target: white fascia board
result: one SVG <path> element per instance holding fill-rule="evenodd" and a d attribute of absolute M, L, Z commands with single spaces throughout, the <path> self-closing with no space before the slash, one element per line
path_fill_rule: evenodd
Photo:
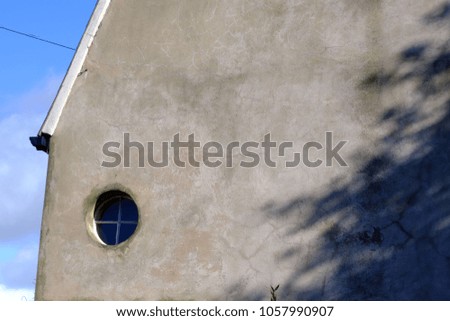
<path fill-rule="evenodd" d="M 52 135 L 55 131 L 61 115 L 76 79 L 82 68 L 90 47 L 108 8 L 111 0 L 99 0 L 91 17 L 81 40 L 78 46 L 73 59 L 61 85 L 43 124 L 40 129 L 39 135 L 45 134 Z"/>

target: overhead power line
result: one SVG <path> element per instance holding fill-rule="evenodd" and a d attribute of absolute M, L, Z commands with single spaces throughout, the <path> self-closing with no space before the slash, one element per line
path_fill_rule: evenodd
<path fill-rule="evenodd" d="M 44 39 L 31 34 L 29 34 L 15 30 L 1 26 L 0 25 L 0 29 L 6 30 L 6 31 L 10 32 L 24 36 L 37 40 L 51 44 L 57 46 L 65 48 L 71 50 L 75 51 L 76 49 L 62 44 Z"/>

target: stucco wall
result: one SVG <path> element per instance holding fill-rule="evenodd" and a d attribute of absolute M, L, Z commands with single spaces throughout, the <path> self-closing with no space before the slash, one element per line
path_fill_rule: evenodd
<path fill-rule="evenodd" d="M 85 61 L 84 71 L 76 81 L 51 142 L 37 284 L 36 299 L 111 299 L 115 300 L 156 299 L 269 299 L 269 286 L 279 284 L 278 299 L 450 299 L 448 208 L 450 204 L 449 171 L 449 82 L 450 54 L 448 42 L 450 9 L 438 1 L 397 0 L 283 1 L 113 0 Z M 105 168 L 100 165 L 106 158 L 101 149 L 106 141 L 122 141 L 126 131 L 134 141 L 158 143 L 171 140 L 178 132 L 184 141 L 192 132 L 199 142 L 261 141 L 269 131 L 275 142 L 292 141 L 297 152 L 305 142 L 316 141 L 325 144 L 325 132 L 333 132 L 333 141 L 348 140 L 340 153 L 349 166 L 289 167 L 272 168 L 263 164 L 255 168 L 243 168 L 237 165 L 245 156 L 235 153 L 235 166 L 212 168 L 206 166 L 178 168 L 171 161 L 167 168 L 139 167 L 135 156 L 130 167 Z M 87 225 L 97 197 L 104 191 L 117 188 L 129 193 L 138 205 L 141 221 L 133 238 L 113 249 L 102 246 L 89 234 Z M 323 157 L 319 151 L 311 156 Z"/>

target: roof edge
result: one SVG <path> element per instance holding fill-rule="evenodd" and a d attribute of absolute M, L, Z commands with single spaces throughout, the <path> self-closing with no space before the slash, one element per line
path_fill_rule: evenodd
<path fill-rule="evenodd" d="M 39 131 L 38 135 L 41 136 L 44 134 L 51 136 L 55 131 L 61 115 L 76 79 L 81 70 L 86 58 L 90 47 L 103 19 L 111 1 L 112 0 L 98 0 L 97 4 L 84 32 L 71 63 L 62 82 L 57 94 L 43 123 Z"/>

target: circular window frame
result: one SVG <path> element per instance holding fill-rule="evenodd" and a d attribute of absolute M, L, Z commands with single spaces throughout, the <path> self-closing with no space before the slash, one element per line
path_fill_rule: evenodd
<path fill-rule="evenodd" d="M 88 220 L 87 224 L 89 233 L 97 242 L 106 247 L 114 248 L 119 247 L 131 241 L 138 231 L 140 224 L 140 216 L 138 207 L 132 196 L 129 194 L 120 190 L 115 189 L 104 192 L 97 196 L 93 203 L 92 209 L 90 215 L 88 215 Z M 109 225 L 117 224 L 116 229 L 116 235 L 115 242 L 107 242 L 101 235 L 99 228 L 99 224 L 111 224 Z M 132 213 L 137 217 L 134 221 L 122 220 L 121 214 L 123 200 L 129 200 L 135 208 L 136 213 Z M 117 221 L 103 221 L 106 223 L 101 223 L 101 217 L 105 215 L 106 211 L 119 202 L 118 209 L 119 211 Z M 128 236 L 124 239 L 120 240 L 120 228 L 123 224 L 134 225 L 134 228 Z"/>

